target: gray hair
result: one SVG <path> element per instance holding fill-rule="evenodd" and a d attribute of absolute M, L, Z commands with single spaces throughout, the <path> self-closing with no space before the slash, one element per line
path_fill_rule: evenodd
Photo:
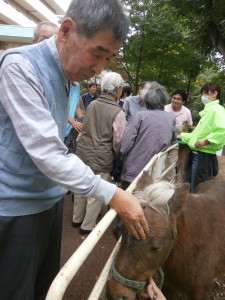
<path fill-rule="evenodd" d="M 33 36 L 34 40 L 37 40 L 38 38 L 39 32 L 41 28 L 41 27 L 45 25 L 54 27 L 59 28 L 57 25 L 49 21 L 43 21 L 39 23 L 38 23 L 34 29 L 33 32 Z"/>
<path fill-rule="evenodd" d="M 91 37 L 97 32 L 104 29 L 111 29 L 114 34 L 116 40 L 123 41 L 126 37 L 128 33 L 129 29 L 129 23 L 128 18 L 125 13 L 122 4 L 119 0 L 72 0 L 68 9 L 64 17 L 70 17 L 76 23 L 77 29 L 77 33 L 83 35 L 87 37 Z"/>
<path fill-rule="evenodd" d="M 115 72 L 107 72 L 103 77 L 101 83 L 101 89 L 102 93 L 106 93 L 113 96 L 116 94 L 116 90 L 118 87 L 122 87 L 122 86 L 124 82 L 120 74 L 119 74 Z"/>
<path fill-rule="evenodd" d="M 169 214 L 170 211 L 168 202 L 173 196 L 175 192 L 175 185 L 171 184 L 170 182 L 164 181 L 158 181 L 146 187 L 143 191 L 139 191 L 134 194 L 136 195 L 141 202 L 146 204 L 156 211 L 162 215 L 167 218 Z"/>
<path fill-rule="evenodd" d="M 168 102 L 169 97 L 167 91 L 165 87 L 156 82 L 151 82 L 151 83 L 150 87 L 146 91 L 143 96 L 143 99 L 146 105 L 146 108 L 149 109 L 155 110 L 156 109 L 164 110 L 164 107 Z"/>

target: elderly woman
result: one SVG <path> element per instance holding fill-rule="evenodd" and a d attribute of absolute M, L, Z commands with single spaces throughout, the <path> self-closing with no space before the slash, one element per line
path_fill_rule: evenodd
<path fill-rule="evenodd" d="M 122 139 L 120 151 L 123 155 L 123 168 L 121 177 L 122 181 L 122 187 L 125 189 L 135 178 L 150 160 L 154 155 L 167 148 L 175 138 L 175 116 L 164 111 L 164 107 L 168 101 L 168 95 L 166 89 L 157 82 L 151 82 L 150 87 L 146 89 L 143 97 L 147 110 L 138 112 L 127 125 Z"/>
<path fill-rule="evenodd" d="M 78 140 L 76 154 L 93 170 L 95 174 L 99 174 L 102 178 L 109 181 L 110 179 L 110 173 L 113 168 L 113 163 L 116 153 L 118 153 L 122 136 L 125 129 L 125 122 L 126 122 L 124 114 L 118 103 L 122 92 L 123 79 L 118 73 L 110 72 L 103 76 L 101 84 L 101 89 L 102 93 L 97 100 L 91 102 L 86 111 L 84 118 L 82 130 Z M 87 234 L 91 232 L 95 225 L 98 216 L 102 208 L 102 204 L 100 201 L 90 197 L 88 198 L 75 195 L 74 200 L 73 227 L 80 227 L 80 234 Z"/>

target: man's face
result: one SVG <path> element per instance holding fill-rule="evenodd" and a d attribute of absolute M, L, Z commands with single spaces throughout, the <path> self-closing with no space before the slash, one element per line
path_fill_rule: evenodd
<path fill-rule="evenodd" d="M 37 39 L 33 41 L 36 43 L 40 42 L 51 37 L 52 36 L 57 34 L 59 30 L 59 28 L 49 25 L 42 25 L 39 31 L 39 33 Z"/>
<path fill-rule="evenodd" d="M 76 81 L 82 81 L 88 79 L 92 77 L 96 74 L 100 74 L 104 67 L 106 63 L 111 57 L 116 55 L 121 45 L 121 41 L 115 40 L 113 33 L 110 29 L 104 29 L 98 32 L 90 38 L 83 36 L 77 34 L 76 29 L 76 25 L 70 18 L 66 18 L 62 23 L 60 29 L 59 35 L 57 36 L 56 45 L 59 52 L 60 57 L 63 71 L 66 77 L 71 80 Z"/>
<path fill-rule="evenodd" d="M 177 94 L 173 95 L 171 100 L 172 108 L 176 111 L 178 111 L 182 108 L 183 102 L 182 96 L 180 94 Z"/>
<path fill-rule="evenodd" d="M 94 85 L 88 89 L 90 90 L 89 91 L 90 95 L 94 95 L 95 94 L 97 89 L 96 85 Z"/>

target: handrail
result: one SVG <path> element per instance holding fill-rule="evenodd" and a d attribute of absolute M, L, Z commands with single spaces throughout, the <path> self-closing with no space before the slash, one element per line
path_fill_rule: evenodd
<path fill-rule="evenodd" d="M 82 243 L 70 258 L 61 269 L 53 281 L 46 297 L 46 300 L 62 300 L 64 294 L 66 289 L 71 281 L 78 271 L 90 253 L 96 245 L 100 239 L 112 222 L 116 215 L 116 211 L 114 209 L 110 209 L 100 221 L 88 236 Z M 129 186 L 126 191 L 131 192 L 135 189 L 137 181 L 138 181 L 144 171 L 149 171 L 154 168 L 154 163 L 156 163 L 160 156 L 156 153 L 142 171 L 138 175 L 133 182 Z M 176 145 L 173 145 L 161 154 L 168 152 L 172 149 L 174 149 Z M 96 300 L 96 291 L 94 297 L 90 295 L 89 299 Z M 99 294 L 100 289 L 95 287 Z M 102 279 L 101 286 L 103 282 Z M 105 280 L 107 280 L 107 276 Z"/>

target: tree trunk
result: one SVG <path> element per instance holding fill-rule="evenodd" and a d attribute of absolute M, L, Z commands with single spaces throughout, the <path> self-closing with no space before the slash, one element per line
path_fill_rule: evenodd
<path fill-rule="evenodd" d="M 207 33 L 208 31 L 211 40 L 215 48 L 222 54 L 225 60 L 225 39 L 215 23 L 211 22 L 206 25 Z"/>

